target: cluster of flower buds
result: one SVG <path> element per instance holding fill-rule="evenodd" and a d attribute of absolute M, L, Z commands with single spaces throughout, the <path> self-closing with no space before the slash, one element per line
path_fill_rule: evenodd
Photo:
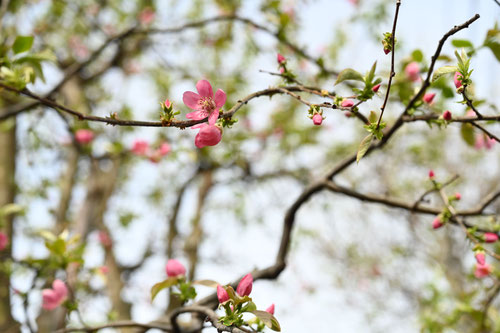
<path fill-rule="evenodd" d="M 157 148 L 153 149 L 150 147 L 148 142 L 144 140 L 139 139 L 134 141 L 133 145 L 130 151 L 134 154 L 138 156 L 143 156 L 148 158 L 151 162 L 156 163 L 160 161 L 162 157 L 166 156 L 171 150 L 170 145 L 166 142 L 162 142 Z"/>
<path fill-rule="evenodd" d="M 278 67 L 281 74 L 283 74 L 287 71 L 286 67 L 286 63 L 287 61 L 285 57 L 282 54 L 278 53 L 277 52 L 277 57 Z"/>
<path fill-rule="evenodd" d="M 493 271 L 493 267 L 490 264 L 486 263 L 485 253 L 481 245 L 477 245 L 474 250 L 475 258 L 477 262 L 475 266 L 474 275 L 478 278 L 482 278 L 487 276 Z M 496 243 L 499 239 L 499 234 L 491 232 L 487 232 L 482 235 L 483 242 L 488 243 Z"/>
<path fill-rule="evenodd" d="M 384 37 L 382 41 L 384 53 L 387 54 L 394 50 L 392 50 L 392 44 L 393 38 L 392 33 L 388 32 L 387 32 L 383 35 Z M 396 40 L 394 38 L 394 44 L 396 44 Z"/>

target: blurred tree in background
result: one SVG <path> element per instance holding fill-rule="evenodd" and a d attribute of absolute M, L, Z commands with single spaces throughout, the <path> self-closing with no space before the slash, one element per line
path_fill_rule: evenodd
<path fill-rule="evenodd" d="M 500 58 L 500 30 L 496 22 L 500 8 L 496 0 L 484 1 L 461 11 L 469 1 L 443 1 L 443 6 L 427 12 L 429 1 L 419 6 L 405 0 L 259 1 L 225 0 L 158 1 L 148 0 L 0 0 L 0 332 L 94 332 L 104 328 L 126 332 L 164 331 L 168 332 L 341 331 L 392 332 L 500 332 L 500 241 L 500 199 L 500 120 L 497 76 Z M 422 46 L 404 33 L 412 29 L 429 43 Z M 320 29 L 331 14 L 332 31 Z M 463 37 L 475 26 L 475 38 Z"/>

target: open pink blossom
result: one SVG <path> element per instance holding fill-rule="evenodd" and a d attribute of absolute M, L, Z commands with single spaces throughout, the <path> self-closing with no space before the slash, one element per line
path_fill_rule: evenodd
<path fill-rule="evenodd" d="M 482 278 L 487 276 L 492 272 L 492 268 L 491 265 L 485 263 L 483 264 L 476 264 L 474 275 L 478 278 Z"/>
<path fill-rule="evenodd" d="M 216 145 L 221 141 L 222 135 L 221 130 L 217 126 L 204 123 L 191 127 L 194 129 L 199 128 L 200 130 L 195 138 L 195 143 L 196 147 L 201 148 L 208 146 L 212 146 Z"/>
<path fill-rule="evenodd" d="M 141 140 L 136 140 L 135 142 L 134 140 L 133 146 L 131 150 L 132 153 L 139 156 L 143 156 L 147 154 L 149 147 L 149 145 L 147 141 Z"/>
<path fill-rule="evenodd" d="M 314 125 L 321 125 L 323 120 L 323 116 L 322 118 L 321 114 L 317 113 L 312 117 L 314 118 L 312 118 Z"/>
<path fill-rule="evenodd" d="M 177 260 L 175 259 L 169 259 L 166 266 L 166 272 L 169 277 L 171 277 L 184 276 L 186 272 L 184 265 Z"/>
<path fill-rule="evenodd" d="M 6 233 L 2 232 L 0 232 L 0 251 L 4 250 L 6 247 L 8 243 L 8 237 Z"/>
<path fill-rule="evenodd" d="M 461 87 L 462 87 L 462 81 L 461 83 L 462 75 L 458 72 L 459 71 L 455 72 L 454 77 L 454 82 L 455 86 L 457 89 Z"/>
<path fill-rule="evenodd" d="M 426 93 L 423 98 L 423 101 L 428 104 L 431 104 L 436 94 L 434 93 Z"/>
<path fill-rule="evenodd" d="M 43 303 L 42 307 L 47 310 L 52 310 L 61 305 L 67 298 L 68 290 L 64 282 L 60 280 L 56 279 L 52 285 L 52 289 L 43 289 L 42 292 Z"/>
<path fill-rule="evenodd" d="M 270 305 L 266 310 L 266 312 L 270 313 L 270 314 L 274 315 L 275 310 L 275 306 L 274 303 Z"/>
<path fill-rule="evenodd" d="M 250 295 L 251 291 L 252 291 L 253 279 L 252 275 L 249 273 L 242 278 L 239 283 L 236 290 L 239 295 L 242 296 L 246 296 Z"/>
<path fill-rule="evenodd" d="M 186 116 L 188 119 L 201 120 L 207 117 L 209 125 L 214 125 L 219 115 L 219 109 L 226 103 L 226 93 L 220 89 L 217 90 L 214 96 L 211 84 L 206 80 L 201 80 L 197 82 L 196 87 L 199 94 L 189 91 L 184 92 L 183 99 L 184 104 L 195 111 L 187 114 Z"/>
<path fill-rule="evenodd" d="M 489 232 L 485 232 L 487 233 L 484 233 L 484 239 L 486 243 L 493 243 L 497 241 L 498 241 L 499 237 L 497 234 Z"/>
<path fill-rule="evenodd" d="M 94 134 L 91 130 L 85 129 L 80 129 L 75 132 L 75 138 L 78 143 L 83 144 L 87 144 L 91 142 L 94 138 Z"/>
<path fill-rule="evenodd" d="M 344 107 L 351 107 L 355 104 L 354 103 L 353 101 L 349 99 L 346 99 L 342 101 L 341 106 Z"/>
<path fill-rule="evenodd" d="M 414 81 L 418 81 L 420 77 L 420 71 L 419 64 L 416 62 L 412 62 L 408 64 L 405 69 L 406 76 L 407 76 L 409 80 Z"/>
<path fill-rule="evenodd" d="M 222 286 L 218 285 L 217 286 L 217 295 L 219 302 L 219 303 L 223 303 L 229 300 L 229 296 L 227 292 Z"/>

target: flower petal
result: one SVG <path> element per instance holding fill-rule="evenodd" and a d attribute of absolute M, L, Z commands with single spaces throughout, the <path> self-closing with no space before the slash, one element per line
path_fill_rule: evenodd
<path fill-rule="evenodd" d="M 204 111 L 193 111 L 195 112 L 188 113 L 186 116 L 186 118 L 196 120 L 201 120 L 207 117 L 207 113 Z"/>
<path fill-rule="evenodd" d="M 192 109 L 197 110 L 199 109 L 198 101 L 202 98 L 200 95 L 190 91 L 186 91 L 183 95 L 183 101 L 185 105 Z"/>
<path fill-rule="evenodd" d="M 213 98 L 213 92 L 211 84 L 206 80 L 199 80 L 196 85 L 197 90 L 199 94 L 203 97 L 206 97 Z"/>
<path fill-rule="evenodd" d="M 221 108 L 225 103 L 227 98 L 226 94 L 222 89 L 218 89 L 216 93 L 215 94 L 214 100 L 217 108 Z"/>
<path fill-rule="evenodd" d="M 197 129 L 202 128 L 208 126 L 206 123 L 200 123 L 202 124 L 198 124 L 191 127 L 191 129 Z"/>
<path fill-rule="evenodd" d="M 209 115 L 208 122 L 209 125 L 214 125 L 217 120 L 219 116 L 219 111 L 220 110 L 216 109 Z"/>

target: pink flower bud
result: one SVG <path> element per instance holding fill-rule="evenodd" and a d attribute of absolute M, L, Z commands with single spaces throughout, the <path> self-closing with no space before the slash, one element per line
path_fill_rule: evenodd
<path fill-rule="evenodd" d="M 229 300 L 229 296 L 227 292 L 222 286 L 218 285 L 217 286 L 217 295 L 219 302 L 219 303 L 223 303 Z"/>
<path fill-rule="evenodd" d="M 493 243 L 497 241 L 498 241 L 499 237 L 497 234 L 489 232 L 488 232 L 484 234 L 484 239 L 486 243 Z"/>
<path fill-rule="evenodd" d="M 76 131 L 75 136 L 76 141 L 81 144 L 87 144 L 91 142 L 94 138 L 94 134 L 91 130 L 85 129 L 80 129 Z"/>
<path fill-rule="evenodd" d="M 149 147 L 149 143 L 143 140 L 136 140 L 133 144 L 133 146 L 131 150 L 132 153 L 139 156 L 143 156 L 147 154 Z"/>
<path fill-rule="evenodd" d="M 405 69 L 406 76 L 407 76 L 409 80 L 414 81 L 414 82 L 419 80 L 420 76 L 419 77 L 420 71 L 419 64 L 416 62 L 412 62 L 408 64 Z"/>
<path fill-rule="evenodd" d="M 147 7 L 141 11 L 139 15 L 139 19 L 140 23 L 146 25 L 151 24 L 155 17 L 155 13 L 153 9 L 149 7 Z"/>
<path fill-rule="evenodd" d="M 313 117 L 314 118 L 312 118 L 314 125 L 321 125 L 323 120 L 323 118 L 320 114 L 316 113 Z"/>
<path fill-rule="evenodd" d="M 112 243 L 112 241 L 109 235 L 106 231 L 102 231 L 101 229 L 98 234 L 99 241 L 103 247 L 111 247 Z"/>
<path fill-rule="evenodd" d="M 251 292 L 252 291 L 253 279 L 252 275 L 249 273 L 242 278 L 239 283 L 236 290 L 239 295 L 242 296 L 248 296 Z"/>
<path fill-rule="evenodd" d="M 277 60 L 279 64 L 283 64 L 286 60 L 286 58 L 282 55 L 279 53 L 277 55 Z"/>
<path fill-rule="evenodd" d="M 281 74 L 284 74 L 285 72 L 285 68 L 283 67 L 282 66 L 279 70 Z"/>
<path fill-rule="evenodd" d="M 489 150 L 490 149 L 494 146 L 493 145 L 496 141 L 496 140 L 492 138 L 488 138 L 488 137 L 484 139 L 484 144 L 485 148 Z"/>
<path fill-rule="evenodd" d="M 68 290 L 64 282 L 56 279 L 52 285 L 52 289 L 42 289 L 42 296 L 43 302 L 42 307 L 47 310 L 53 310 L 64 302 L 67 297 Z"/>
<path fill-rule="evenodd" d="M 432 227 L 433 225 L 433 229 L 437 229 L 443 226 L 444 225 L 440 218 L 438 217 L 436 217 L 433 222 Z"/>
<path fill-rule="evenodd" d="M 485 263 L 485 253 L 481 251 L 480 252 L 476 252 L 475 257 L 476 260 L 479 265 L 484 265 Z"/>
<path fill-rule="evenodd" d="M 377 93 L 379 89 L 381 85 L 382 84 L 379 84 L 375 85 L 372 89 L 372 91 L 376 93 L 376 91 Z"/>
<path fill-rule="evenodd" d="M 270 313 L 270 314 L 274 315 L 275 310 L 275 306 L 274 303 L 270 305 L 266 310 L 266 312 Z"/>
<path fill-rule="evenodd" d="M 423 98 L 424 102 L 428 104 L 431 104 L 436 94 L 434 93 L 426 93 Z"/>
<path fill-rule="evenodd" d="M 459 72 L 455 72 L 454 78 L 454 82 L 455 86 L 457 89 L 461 87 L 462 87 L 462 83 L 461 82 L 462 76 Z"/>
<path fill-rule="evenodd" d="M 168 99 L 166 99 L 164 103 L 164 104 L 166 108 L 170 108 L 170 107 L 172 104 L 172 102 Z"/>
<path fill-rule="evenodd" d="M 214 125 L 209 125 L 204 123 L 195 128 L 201 128 L 195 138 L 195 143 L 196 147 L 201 148 L 208 146 L 212 146 L 216 145 L 221 141 L 222 135 L 221 131 L 218 127 Z"/>
<path fill-rule="evenodd" d="M 443 119 L 447 120 L 445 121 L 450 121 L 452 119 L 452 115 L 450 111 L 448 110 L 446 110 L 443 114 Z"/>
<path fill-rule="evenodd" d="M 168 276 L 169 277 L 184 276 L 186 272 L 186 270 L 184 266 L 178 260 L 174 259 L 169 259 L 166 266 L 166 272 Z"/>
<path fill-rule="evenodd" d="M 4 232 L 0 232 L 0 251 L 4 250 L 6 247 L 8 243 L 8 237 Z"/>
<path fill-rule="evenodd" d="M 351 107 L 355 104 L 354 103 L 352 100 L 346 99 L 342 101 L 341 106 L 344 107 Z"/>
<path fill-rule="evenodd" d="M 461 194 L 457 192 L 456 194 L 455 192 L 455 199 L 457 200 L 461 200 Z"/>
<path fill-rule="evenodd" d="M 386 55 L 391 52 L 391 50 L 387 48 L 383 48 L 385 49 L 383 50 Z"/>
<path fill-rule="evenodd" d="M 109 272 L 109 268 L 107 266 L 103 265 L 104 266 L 100 266 L 98 269 L 101 274 L 105 275 Z"/>
<path fill-rule="evenodd" d="M 474 275 L 478 278 L 482 278 L 487 276 L 492 272 L 492 268 L 489 264 L 483 263 L 485 264 L 476 264 Z"/>
<path fill-rule="evenodd" d="M 160 156 L 164 156 L 168 154 L 171 150 L 171 148 L 169 144 L 165 142 L 161 144 L 157 151 L 158 152 Z"/>
<path fill-rule="evenodd" d="M 429 171 L 428 175 L 431 180 L 434 179 L 435 175 L 434 171 L 433 170 L 429 170 Z"/>

